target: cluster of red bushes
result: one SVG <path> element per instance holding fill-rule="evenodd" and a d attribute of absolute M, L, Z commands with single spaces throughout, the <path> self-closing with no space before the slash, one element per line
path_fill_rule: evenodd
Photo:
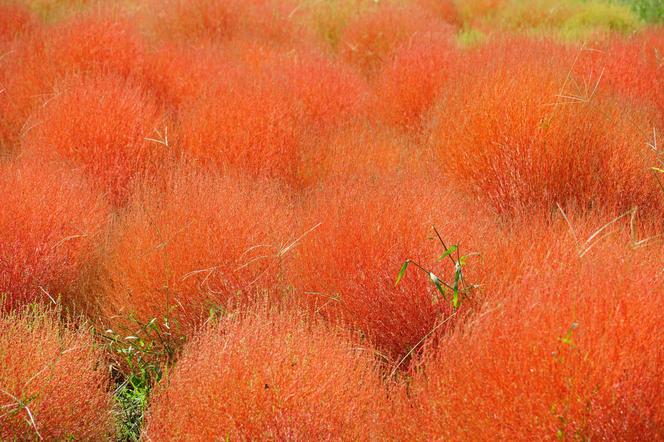
<path fill-rule="evenodd" d="M 0 346 L 0 439 L 105 439 L 113 433 L 110 380 L 103 368 L 110 358 L 78 322 L 148 342 L 143 325 L 153 323 L 161 340 L 147 346 L 174 346 L 179 356 L 151 397 L 144 432 L 146 440 L 275 439 L 505 439 L 590 438 L 653 439 L 664 435 L 664 275 L 663 270 L 664 184 L 661 132 L 664 127 L 664 34 L 659 27 L 581 45 L 519 35 L 492 35 L 474 45 L 460 44 L 462 18 L 453 1 L 376 2 L 360 0 L 324 3 L 298 0 L 140 0 L 131 9 L 92 2 L 8 2 L 0 6 Z M 397 286 L 394 281 L 406 259 L 412 263 Z"/>

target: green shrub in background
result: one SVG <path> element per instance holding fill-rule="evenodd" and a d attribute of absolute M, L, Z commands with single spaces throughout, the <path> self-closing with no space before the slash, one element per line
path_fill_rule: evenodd
<path fill-rule="evenodd" d="M 538 0 L 526 2 L 519 0 L 509 0 L 498 13 L 501 27 L 514 30 L 533 32 L 550 32 L 558 35 L 565 39 L 582 39 L 598 34 L 603 35 L 614 32 L 627 33 L 637 30 L 641 24 L 640 19 L 627 5 L 596 1 L 566 0 L 562 1 L 548 0 Z"/>
<path fill-rule="evenodd" d="M 500 29 L 533 34 L 544 34 L 557 36 L 565 40 L 581 40 L 594 36 L 615 33 L 627 34 L 638 30 L 644 22 L 661 20 L 664 8 L 664 0 L 520 0 L 457 0 L 457 5 L 468 26 L 479 24 Z M 472 11 L 474 15 L 468 15 Z"/>
<path fill-rule="evenodd" d="M 664 0 L 619 0 L 624 4 L 628 6 L 643 20 L 650 23 L 664 23 Z"/>
<path fill-rule="evenodd" d="M 464 28 L 459 31 L 456 37 L 457 43 L 460 47 L 466 48 L 478 45 L 482 43 L 486 40 L 486 35 L 481 31 L 477 29 L 473 28 Z"/>
<path fill-rule="evenodd" d="M 496 12 L 497 23 L 500 28 L 518 31 L 527 31 L 559 28 L 570 16 L 574 14 L 575 10 L 579 6 L 575 0 L 534 0 L 530 1 L 512 0 L 507 0 Z"/>
<path fill-rule="evenodd" d="M 24 5 L 38 16 L 45 22 L 49 23 L 64 19 L 74 14 L 83 10 L 92 3 L 88 0 L 4 0 L 0 0 L 0 3 L 15 3 Z"/>
<path fill-rule="evenodd" d="M 560 30 L 563 37 L 569 39 L 582 39 L 597 34 L 620 33 L 624 34 L 636 31 L 642 24 L 638 16 L 625 5 L 595 2 L 588 2 L 579 5 L 578 9 L 562 24 Z"/>

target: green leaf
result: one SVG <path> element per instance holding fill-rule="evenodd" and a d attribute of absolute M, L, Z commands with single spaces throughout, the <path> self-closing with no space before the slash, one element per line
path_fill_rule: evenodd
<path fill-rule="evenodd" d="M 459 301 L 458 290 L 455 290 L 454 293 L 452 301 L 453 308 L 456 309 L 457 309 L 459 305 Z"/>
<path fill-rule="evenodd" d="M 448 300 L 443 286 L 440 280 L 437 276 L 432 273 L 430 273 L 430 279 L 441 295 L 446 301 Z"/>
<path fill-rule="evenodd" d="M 395 287 L 399 284 L 405 274 L 405 273 L 410 262 L 410 260 L 406 260 L 402 266 L 397 276 L 395 284 Z"/>
<path fill-rule="evenodd" d="M 440 261 L 451 255 L 453 253 L 458 249 L 458 245 L 453 245 L 447 249 L 437 260 L 438 261 Z"/>
<path fill-rule="evenodd" d="M 460 267 L 455 273 L 455 278 L 453 286 L 453 295 L 452 304 L 455 310 L 459 305 L 459 282 L 461 278 L 461 274 Z"/>

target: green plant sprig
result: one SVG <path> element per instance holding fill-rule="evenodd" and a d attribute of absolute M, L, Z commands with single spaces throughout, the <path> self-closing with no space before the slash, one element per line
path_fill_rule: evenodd
<path fill-rule="evenodd" d="M 454 273 L 452 281 L 447 282 L 439 277 L 430 269 L 425 267 L 417 262 L 410 259 L 406 259 L 397 276 L 395 283 L 395 287 L 399 285 L 405 275 L 407 269 L 411 264 L 426 274 L 442 298 L 452 306 L 455 311 L 460 307 L 462 298 L 467 298 L 470 291 L 477 287 L 476 285 L 470 285 L 466 283 L 464 276 L 463 268 L 468 258 L 477 254 L 460 255 L 458 243 L 448 247 L 435 227 L 436 226 L 432 226 L 437 238 L 443 247 L 444 252 L 437 258 L 436 262 L 441 262 L 447 258 L 453 263 Z"/>

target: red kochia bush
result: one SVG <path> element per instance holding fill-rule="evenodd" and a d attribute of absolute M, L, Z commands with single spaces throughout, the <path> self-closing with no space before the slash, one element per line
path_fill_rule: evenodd
<path fill-rule="evenodd" d="M 456 69 L 459 56 L 452 33 L 436 33 L 430 34 L 416 35 L 406 44 L 397 50 L 392 61 L 388 63 L 380 74 L 376 86 L 376 100 L 374 107 L 377 113 L 383 120 L 392 125 L 412 130 L 421 128 L 423 117 L 432 107 L 437 96 L 446 85 L 448 80 Z"/>
<path fill-rule="evenodd" d="M 165 183 L 146 184 L 139 189 L 116 227 L 102 258 L 99 280 L 99 303 L 103 315 L 113 327 L 130 325 L 129 314 L 145 324 L 154 318 L 171 318 L 173 336 L 188 336 L 210 315 L 210 308 L 226 307 L 245 302 L 259 289 L 277 287 L 283 270 L 278 253 L 290 238 L 291 209 L 288 200 L 278 187 L 269 183 L 258 183 L 241 176 L 209 176 L 181 171 L 173 174 Z"/>
<path fill-rule="evenodd" d="M 235 71 L 229 70 L 224 78 L 220 78 L 208 87 L 202 95 L 184 105 L 181 110 L 177 136 L 178 147 L 203 163 L 224 170 L 240 170 L 252 176 L 278 178 L 288 183 L 294 183 L 297 164 L 298 148 L 305 125 L 295 96 L 269 75 L 249 72 L 239 66 Z"/>
<path fill-rule="evenodd" d="M 28 118 L 33 109 L 44 100 L 43 94 L 50 92 L 46 84 L 47 71 L 43 45 L 42 33 L 37 32 L 29 32 L 12 41 L 11 47 L 0 62 L 0 84 L 3 89 L 3 98 L 0 102 L 0 149 L 13 151 L 17 149 L 22 134 L 29 125 Z"/>
<path fill-rule="evenodd" d="M 304 186 L 318 185 L 322 183 L 348 179 L 349 177 L 374 178 L 406 169 L 418 160 L 418 155 L 413 154 L 415 147 L 410 140 L 398 130 L 383 126 L 375 126 L 361 120 L 355 124 L 349 125 L 318 137 L 307 138 L 302 148 L 298 173 L 298 180 Z M 423 148 L 416 153 L 426 156 Z M 415 166 L 421 168 L 421 162 Z"/>
<path fill-rule="evenodd" d="M 257 0 L 153 0 L 148 2 L 145 10 L 146 18 L 150 23 L 155 34 L 160 38 L 170 40 L 208 41 L 213 40 L 220 41 L 238 39 L 259 41 L 286 45 L 296 43 L 304 35 L 296 25 L 290 14 L 296 7 L 294 3 L 287 1 Z"/>
<path fill-rule="evenodd" d="M 11 42 L 15 37 L 24 32 L 30 31 L 37 26 L 36 20 L 32 16 L 27 8 L 18 4 L 2 4 L 0 7 L 0 46 L 5 50 L 7 44 Z"/>
<path fill-rule="evenodd" d="M 594 85 L 590 83 L 588 91 L 570 87 L 583 82 L 565 81 L 566 71 L 553 69 L 542 63 L 531 61 L 516 63 L 507 68 L 476 69 L 459 82 L 458 92 L 446 94 L 441 101 L 435 116 L 437 120 L 432 139 L 450 179 L 465 187 L 502 214 L 555 209 L 556 204 L 586 208 L 596 207 L 620 213 L 638 204 L 643 213 L 656 214 L 661 211 L 664 198 L 648 170 L 654 159 L 643 160 L 650 153 L 644 144 L 652 135 L 651 116 L 643 109 L 627 105 L 597 91 L 593 94 Z"/>
<path fill-rule="evenodd" d="M 415 3 L 424 9 L 433 13 L 438 18 L 450 24 L 460 27 L 463 23 L 462 17 L 460 15 L 454 0 L 415 0 Z"/>
<path fill-rule="evenodd" d="M 112 397 L 109 388 L 109 380 L 101 362 L 103 357 L 87 331 L 61 325 L 53 312 L 30 308 L 20 313 L 0 314 L 0 440 L 107 440 L 113 436 Z"/>
<path fill-rule="evenodd" d="M 295 104 L 301 111 L 308 130 L 316 132 L 325 132 L 347 122 L 357 120 L 364 112 L 369 90 L 365 80 L 352 69 L 316 47 L 301 47 L 297 49 L 288 49 L 252 42 L 239 41 L 223 46 L 225 59 L 234 61 L 245 69 L 243 75 L 260 78 L 264 76 L 273 88 L 285 91 L 295 99 Z"/>
<path fill-rule="evenodd" d="M 204 441 L 228 438 L 243 440 L 370 440 L 388 436 L 383 431 L 384 422 L 388 418 L 386 397 L 371 353 L 351 342 L 348 337 L 328 329 L 324 325 L 296 312 L 258 311 L 252 310 L 245 314 L 224 320 L 216 327 L 208 329 L 189 343 L 178 365 L 162 383 L 153 397 L 149 408 L 145 435 L 148 440 L 181 440 Z"/>
<path fill-rule="evenodd" d="M 411 433 L 399 436 L 405 438 L 493 440 L 576 438 L 586 440 L 655 440 L 661 436 L 664 425 L 664 413 L 661 406 L 664 393 L 664 333 L 661 326 L 664 316 L 664 281 L 661 269 L 664 250 L 661 245 L 632 250 L 615 241 L 604 240 L 581 259 L 575 253 L 572 239 L 549 234 L 545 248 L 533 243 L 533 248 L 547 249 L 547 258 L 542 266 L 539 261 L 525 270 L 517 282 L 492 295 L 495 300 L 471 325 L 446 338 L 437 351 L 427 355 L 411 386 L 411 406 L 403 417 Z"/>
<path fill-rule="evenodd" d="M 0 207 L 0 297 L 5 296 L 4 308 L 9 309 L 38 300 L 49 302 L 46 292 L 55 298 L 62 294 L 67 301 L 82 268 L 93 254 L 94 245 L 106 223 L 109 212 L 109 206 L 76 171 L 66 172 L 54 168 L 51 164 L 29 160 L 0 162 L 0 193 L 2 200 Z"/>
<path fill-rule="evenodd" d="M 599 45 L 595 50 L 589 51 L 580 58 L 580 62 L 577 67 L 578 75 L 586 77 L 597 77 L 601 75 L 602 86 L 608 90 L 618 94 L 621 99 L 643 104 L 653 106 L 659 114 L 658 124 L 660 133 L 664 124 L 664 64 L 661 60 L 661 51 L 664 46 L 664 31 L 660 29 L 652 29 L 638 34 L 628 39 L 620 39 L 616 38 L 605 44 Z"/>
<path fill-rule="evenodd" d="M 53 85 L 64 77 L 73 74 L 85 75 L 94 72 L 112 73 L 125 77 L 132 74 L 136 66 L 140 64 L 142 49 L 138 33 L 129 22 L 120 18 L 106 18 L 96 15 L 80 15 L 66 21 L 23 35 L 0 64 L 0 82 L 4 90 L 4 98 L 0 102 L 0 141 L 7 148 L 15 148 L 22 135 L 35 124 L 29 117 L 32 111 L 50 100 L 54 96 Z"/>
<path fill-rule="evenodd" d="M 231 66 L 224 51 L 215 45 L 192 46 L 174 43 L 167 43 L 146 55 L 142 73 L 142 80 L 144 85 L 158 100 L 160 104 L 173 113 L 177 114 L 183 103 L 191 102 L 199 97 L 206 91 L 207 85 L 215 82 L 217 78 L 226 76 Z"/>
<path fill-rule="evenodd" d="M 424 10 L 415 5 L 401 6 L 390 4 L 380 3 L 375 9 L 361 15 L 347 25 L 342 34 L 339 44 L 340 56 L 346 61 L 357 68 L 369 78 L 373 78 L 383 65 L 389 62 L 397 49 L 401 46 L 408 43 L 413 36 L 417 34 L 438 31 L 443 32 L 449 29 L 450 25 L 443 22 Z"/>
<path fill-rule="evenodd" d="M 318 132 L 329 130 L 337 127 L 342 124 L 355 121 L 363 115 L 369 91 L 365 81 L 356 73 L 341 63 L 335 61 L 322 53 L 304 50 L 283 52 L 269 56 L 262 55 L 268 59 L 264 68 L 269 76 L 283 83 L 282 87 L 296 98 L 299 106 L 303 112 L 303 117 L 311 130 Z"/>
<path fill-rule="evenodd" d="M 150 137 L 160 138 L 154 131 L 162 128 L 159 109 L 150 97 L 138 86 L 118 76 L 104 75 L 84 79 L 74 78 L 59 85 L 61 89 L 37 114 L 38 124 L 28 132 L 23 144 L 25 148 L 34 150 L 44 157 L 63 160 L 72 166 L 80 168 L 106 192 L 116 204 L 122 203 L 127 199 L 132 181 L 136 176 L 155 171 L 159 165 L 170 153 L 170 147 L 145 138 Z"/>
<path fill-rule="evenodd" d="M 126 77 L 136 72 L 142 63 L 144 49 L 140 34 L 133 22 L 110 11 L 106 14 L 85 14 L 77 15 L 49 30 L 47 41 L 49 62 L 55 64 L 60 72 L 65 73 L 69 71 L 95 71 L 112 72 Z"/>
<path fill-rule="evenodd" d="M 329 183 L 324 190 L 314 193 L 304 205 L 301 219 L 305 224 L 302 230 L 321 224 L 298 245 L 295 280 L 304 298 L 318 311 L 333 321 L 340 319 L 364 333 L 387 357 L 394 359 L 403 356 L 430 331 L 439 317 L 450 313 L 450 306 L 442 299 L 436 302 L 435 289 L 427 276 L 411 269 L 399 286 L 395 288 L 395 278 L 405 260 L 410 258 L 426 265 L 434 265 L 434 259 L 442 253 L 440 244 L 428 239 L 434 224 L 450 244 L 460 242 L 462 250 L 473 251 L 473 241 L 483 225 L 482 212 L 456 197 L 450 189 L 416 175 L 404 174 L 403 178 L 393 175 L 367 179 L 341 179 Z"/>

